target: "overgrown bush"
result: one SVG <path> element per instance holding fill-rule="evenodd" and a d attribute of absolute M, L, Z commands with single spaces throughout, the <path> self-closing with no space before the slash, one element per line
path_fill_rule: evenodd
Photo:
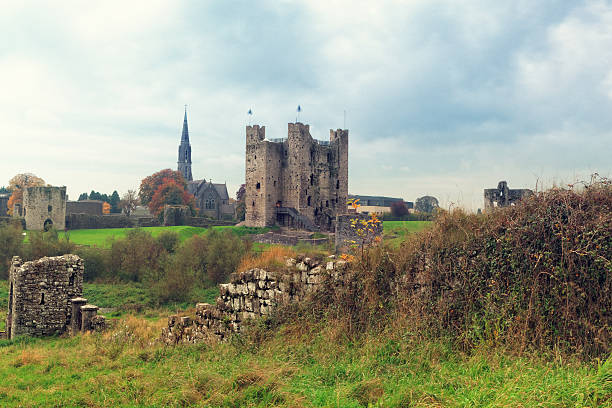
<path fill-rule="evenodd" d="M 76 249 L 76 254 L 82 258 L 84 262 L 84 280 L 90 282 L 98 280 L 108 280 L 113 278 L 110 274 L 110 251 L 102 248 L 82 246 Z"/>
<path fill-rule="evenodd" d="M 331 317 L 343 327 L 343 333 L 358 334 L 369 328 L 382 327 L 395 320 L 406 320 L 408 327 L 422 335 L 453 338 L 464 351 L 479 346 L 501 346 L 520 352 L 526 350 L 552 350 L 585 356 L 606 356 L 612 348 L 612 186 L 605 180 L 581 189 L 557 189 L 535 194 L 515 206 L 498 209 L 483 215 L 468 214 L 460 210 L 440 213 L 431 228 L 410 236 L 399 249 L 376 247 L 350 265 L 353 275 L 344 285 L 329 285 L 309 303 L 292 307 L 293 311 L 283 318 L 286 322 L 300 315 Z"/>
<path fill-rule="evenodd" d="M 191 237 L 178 247 L 174 255 L 165 265 L 162 276 L 156 286 L 157 295 L 161 301 L 183 301 L 188 300 L 192 289 L 206 287 L 226 281 L 231 273 L 235 271 L 241 259 L 248 250 L 250 242 L 241 239 L 229 231 L 210 230 L 208 233 Z"/>
<path fill-rule="evenodd" d="M 180 239 L 179 234 L 175 231 L 169 230 L 165 230 L 160 233 L 156 238 L 163 248 L 169 253 L 174 253 L 176 249 L 180 243 Z"/>
<path fill-rule="evenodd" d="M 29 260 L 32 260 L 47 256 L 58 256 L 75 252 L 76 245 L 69 240 L 69 235 L 62 231 L 60 232 L 54 229 L 50 229 L 49 231 L 28 231 L 28 242 L 24 247 L 24 257 Z"/>
<path fill-rule="evenodd" d="M 110 268 L 113 276 L 128 280 L 139 282 L 148 280 L 156 283 L 161 276 L 164 264 L 168 255 L 163 246 L 149 233 L 140 229 L 134 229 L 128 231 L 125 238 L 114 240 L 111 245 L 110 254 Z"/>
<path fill-rule="evenodd" d="M 8 271 L 10 267 L 11 260 L 13 256 L 23 256 L 23 231 L 20 225 L 14 224 L 8 224 L 0 226 L 0 278 L 5 280 L 8 276 Z"/>

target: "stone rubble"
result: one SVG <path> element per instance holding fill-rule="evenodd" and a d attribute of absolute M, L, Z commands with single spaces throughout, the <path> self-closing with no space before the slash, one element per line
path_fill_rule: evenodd
<path fill-rule="evenodd" d="M 323 263 L 315 259 L 298 257 L 298 259 L 286 258 L 284 270 L 273 271 L 257 268 L 231 275 L 229 283 L 219 285 L 220 294 L 215 305 L 204 303 L 196 304 L 195 316 L 185 316 L 173 315 L 168 318 L 168 326 L 162 329 L 162 341 L 170 345 L 181 343 L 195 343 L 207 340 L 226 340 L 233 333 L 240 332 L 241 324 L 246 320 L 269 316 L 279 305 L 298 302 L 317 289 L 329 279 L 335 282 L 341 282 L 346 276 L 346 261 L 332 258 Z"/>

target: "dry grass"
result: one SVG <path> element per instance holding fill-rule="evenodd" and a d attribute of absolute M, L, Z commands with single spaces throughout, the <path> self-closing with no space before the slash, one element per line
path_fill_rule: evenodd
<path fill-rule="evenodd" d="M 238 271 L 240 272 L 255 268 L 267 268 L 283 266 L 286 258 L 291 258 L 296 256 L 295 250 L 282 246 L 272 246 L 267 248 L 262 252 L 258 254 L 250 253 L 243 257 L 238 267 Z"/>

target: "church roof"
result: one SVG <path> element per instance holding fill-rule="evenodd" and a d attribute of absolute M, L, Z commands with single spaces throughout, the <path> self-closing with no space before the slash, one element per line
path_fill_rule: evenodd
<path fill-rule="evenodd" d="M 202 192 L 210 188 L 214 189 L 218 195 L 220 199 L 228 200 L 229 197 L 226 184 L 208 182 L 204 179 L 199 180 L 188 181 L 188 190 L 191 194 L 196 195 L 200 192 Z"/>

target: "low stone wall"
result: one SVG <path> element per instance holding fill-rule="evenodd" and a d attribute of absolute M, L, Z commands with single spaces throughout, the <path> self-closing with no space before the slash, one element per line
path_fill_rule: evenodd
<path fill-rule="evenodd" d="M 329 281 L 340 283 L 344 281 L 346 274 L 346 261 L 336 260 L 332 257 L 323 261 L 299 257 L 295 259 L 286 259 L 286 269 L 279 271 L 269 271 L 257 268 L 232 275 L 229 283 L 219 285 L 220 294 L 215 305 L 200 302 L 196 306 L 195 316 L 169 316 L 168 327 L 163 329 L 161 338 L 166 344 L 193 343 L 208 340 L 225 340 L 233 333 L 240 331 L 241 324 L 246 320 L 270 315 L 280 305 L 300 301 Z"/>
<path fill-rule="evenodd" d="M 158 220 L 152 217 L 128 217 L 124 215 L 94 215 L 82 213 L 77 214 L 68 214 L 66 217 L 66 229 L 72 230 L 79 229 L 91 229 L 114 228 L 126 228 L 152 226 L 159 226 L 160 224 Z"/>

